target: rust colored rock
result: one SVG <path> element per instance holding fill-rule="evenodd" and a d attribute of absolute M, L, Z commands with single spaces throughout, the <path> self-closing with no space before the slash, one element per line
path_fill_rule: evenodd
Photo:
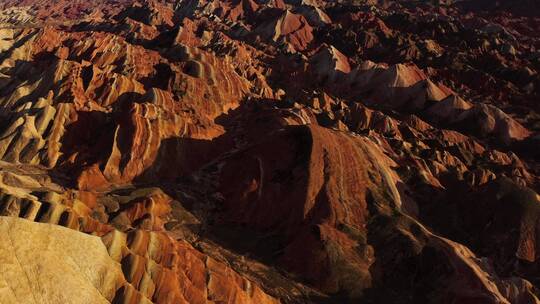
<path fill-rule="evenodd" d="M 0 4 L 0 302 L 21 303 L 347 303 L 451 303 L 540 304 L 539 251 L 540 164 L 538 160 L 540 80 L 540 22 L 534 1 L 393 1 L 249 0 L 97 0 L 4 0 Z"/>
<path fill-rule="evenodd" d="M 260 34 L 266 38 L 275 42 L 288 44 L 295 50 L 301 51 L 307 49 L 310 42 L 314 39 L 313 34 L 313 29 L 302 15 L 295 14 L 288 10 L 274 13 L 275 17 L 271 17 L 272 19 L 265 22 L 256 28 L 255 32 Z"/>
<path fill-rule="evenodd" d="M 289 244 L 285 249 L 283 262 L 289 269 L 300 274 L 323 290 L 330 293 L 344 292 L 355 295 L 360 294 L 362 290 L 371 286 L 371 275 L 367 270 L 374 259 L 371 246 L 362 241 L 367 232 L 365 228 L 369 214 L 366 199 L 370 184 L 376 180 L 387 186 L 397 205 L 401 203 L 396 186 L 396 177 L 388 167 L 392 163 L 365 138 L 351 137 L 342 133 L 329 131 L 321 127 L 298 126 L 279 131 L 255 146 L 237 154 L 224 162 L 221 174 L 220 191 L 224 197 L 225 213 L 223 220 L 239 223 L 263 230 L 274 229 L 287 236 Z M 333 272 L 338 267 L 348 267 L 348 272 Z M 353 276 L 354 281 L 345 276 Z M 342 170 L 346 164 L 348 170 Z M 358 252 L 358 246 L 364 249 Z"/>

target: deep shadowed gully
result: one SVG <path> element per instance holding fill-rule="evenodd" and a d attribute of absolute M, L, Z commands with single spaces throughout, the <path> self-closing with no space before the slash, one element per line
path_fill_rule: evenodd
<path fill-rule="evenodd" d="M 113 303 L 118 304 L 238 303 L 523 304 L 540 303 L 540 11 L 539 1 L 429 0 L 412 1 L 368 0 L 4 0 L 0 2 L 0 303 L 63 304 Z"/>

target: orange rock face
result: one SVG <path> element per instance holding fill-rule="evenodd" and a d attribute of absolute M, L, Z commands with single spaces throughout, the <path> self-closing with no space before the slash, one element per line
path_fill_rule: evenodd
<path fill-rule="evenodd" d="M 372 170 L 378 174 L 390 174 L 388 182 L 380 176 L 375 177 L 387 183 L 394 195 L 400 196 L 395 188 L 394 177 L 386 166 L 391 161 L 364 139 L 351 137 L 319 127 L 296 126 L 287 128 L 257 145 L 226 160 L 223 166 L 220 186 L 227 212 L 222 220 L 238 222 L 258 229 L 280 231 L 288 240 L 283 259 L 288 268 L 305 276 L 307 280 L 319 285 L 325 291 L 335 293 L 347 288 L 349 293 L 357 293 L 371 285 L 370 274 L 365 271 L 373 261 L 372 248 L 360 239 L 368 233 L 365 229 L 369 215 L 366 199 L 369 183 L 368 171 Z M 346 273 L 334 272 L 339 263 L 344 263 L 343 267 L 350 267 L 358 281 L 356 286 L 346 286 L 352 283 L 343 277 Z M 373 169 L 374 160 L 383 166 Z M 341 170 L 346 162 L 349 170 Z M 353 249 L 364 247 L 359 251 Z"/>
<path fill-rule="evenodd" d="M 539 304 L 540 214 L 538 108 L 540 62 L 537 11 L 523 12 L 524 0 L 511 5 L 468 1 L 432 1 L 194 0 L 83 1 L 7 0 L 0 3 L 0 283 L 0 298 L 10 303 L 286 303 L 439 303 Z"/>

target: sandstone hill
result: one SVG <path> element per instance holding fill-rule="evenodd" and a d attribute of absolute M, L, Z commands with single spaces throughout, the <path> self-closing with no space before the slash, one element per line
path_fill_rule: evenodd
<path fill-rule="evenodd" d="M 540 56 L 540 15 L 536 1 L 190 0 L 99 0 L 93 1 L 7 0 L 0 2 L 0 303 L 145 303 L 273 303 L 540 304 Z"/>

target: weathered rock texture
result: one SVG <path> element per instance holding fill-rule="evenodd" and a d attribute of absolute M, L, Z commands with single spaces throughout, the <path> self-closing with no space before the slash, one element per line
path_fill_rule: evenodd
<path fill-rule="evenodd" d="M 104 245 L 98 237 L 86 235 L 69 229 L 51 224 L 37 223 L 13 217 L 0 217 L 0 229 L 2 237 L 0 242 L 2 282 L 1 295 L 3 303 L 108 303 L 113 299 L 115 292 L 125 281 L 119 264 L 114 261 L 108 254 Z"/>
<path fill-rule="evenodd" d="M 538 12 L 535 1 L 392 1 L 246 0 L 190 0 L 84 1 L 8 0 L 0 2 L 0 303 L 419 303 L 466 303 L 521 304 L 540 303 L 540 238 L 539 94 L 540 46 Z"/>

